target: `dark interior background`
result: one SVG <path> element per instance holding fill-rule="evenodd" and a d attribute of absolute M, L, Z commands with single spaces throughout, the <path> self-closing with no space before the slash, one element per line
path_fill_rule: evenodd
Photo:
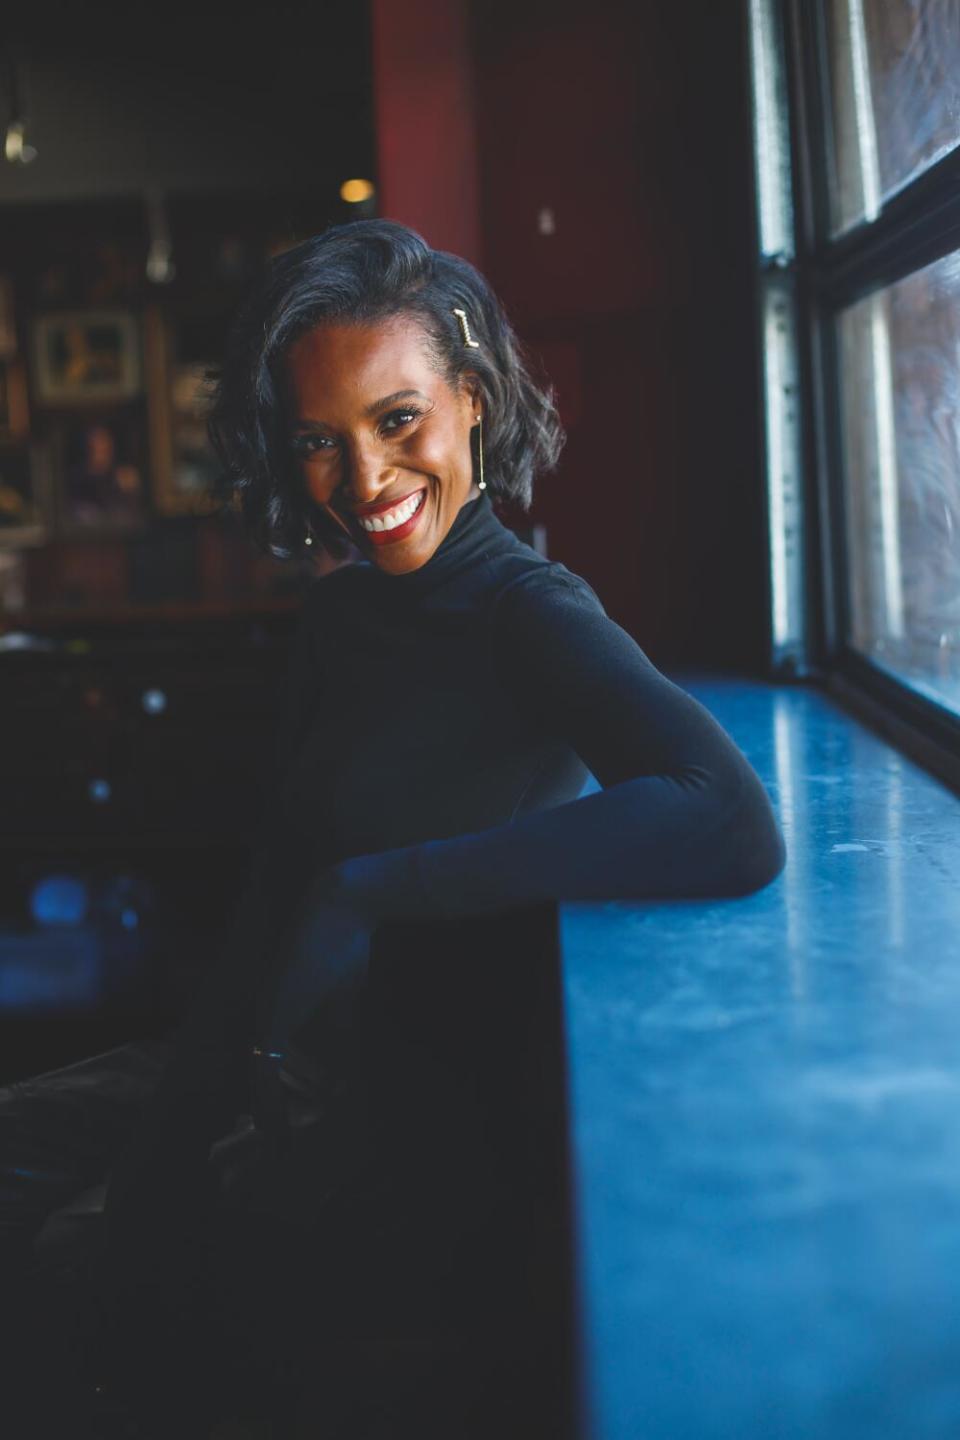
<path fill-rule="evenodd" d="M 768 643 L 752 282 L 752 211 L 745 52 L 738 6 L 595 2 L 591 6 L 499 0 L 396 0 L 310 5 L 283 0 L 263 12 L 199 4 L 142 12 L 33 4 L 0 46 L 0 101 L 6 122 L 18 105 L 37 156 L 28 166 L 0 160 L 0 280 L 7 280 L 21 412 L 0 434 L 0 480 L 31 510 L 0 521 L 0 1080 L 50 1067 L 164 1025 L 178 1012 L 229 911 L 260 812 L 279 674 L 310 567 L 260 556 L 229 517 L 208 513 L 191 488 L 183 378 L 217 362 L 231 314 L 264 258 L 336 221 L 371 213 L 401 220 L 481 266 L 503 299 L 522 337 L 556 386 L 569 439 L 559 471 L 541 481 L 531 514 L 502 516 L 527 536 L 539 525 L 549 554 L 584 576 L 659 667 L 762 671 Z M 37 350 L 42 321 L 103 314 L 133 316 L 140 379 L 134 392 L 108 400 L 51 398 Z M 107 433 L 132 495 L 126 513 L 78 521 L 70 506 L 71 481 L 94 426 Z M 338 193 L 351 176 L 374 181 L 374 199 L 352 207 Z"/>

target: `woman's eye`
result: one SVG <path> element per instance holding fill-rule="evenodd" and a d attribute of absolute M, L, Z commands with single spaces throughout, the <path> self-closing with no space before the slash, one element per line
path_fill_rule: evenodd
<path fill-rule="evenodd" d="M 312 434 L 305 434 L 294 437 L 292 447 L 295 454 L 301 457 L 308 457 L 326 450 L 333 442 L 324 436 Z"/>
<path fill-rule="evenodd" d="M 385 417 L 384 428 L 390 433 L 412 422 L 422 413 L 414 407 L 391 412 Z M 390 425 L 389 421 L 397 421 L 397 425 Z"/>
<path fill-rule="evenodd" d="M 323 435 L 311 433 L 304 433 L 293 437 L 291 444 L 293 453 L 300 458 L 309 458 L 315 455 L 325 453 L 336 446 L 336 442 Z M 385 417 L 381 427 L 382 433 L 393 434 L 419 418 L 422 412 L 416 408 L 406 408 L 391 412 Z"/>

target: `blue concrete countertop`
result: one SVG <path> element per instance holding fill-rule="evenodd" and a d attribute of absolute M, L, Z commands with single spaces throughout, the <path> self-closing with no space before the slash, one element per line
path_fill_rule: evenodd
<path fill-rule="evenodd" d="M 815 689 L 727 679 L 676 676 L 724 725 L 768 785 L 789 849 L 786 870 L 764 891 L 735 900 L 562 905 L 560 915 L 586 1434 L 595 1440 L 956 1440 L 960 1435 L 960 799 Z"/>

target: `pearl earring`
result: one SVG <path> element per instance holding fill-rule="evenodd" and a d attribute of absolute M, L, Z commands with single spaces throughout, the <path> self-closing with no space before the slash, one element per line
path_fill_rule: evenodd
<path fill-rule="evenodd" d="M 479 424 L 479 465 L 480 477 L 478 483 L 478 489 L 482 491 L 486 488 L 486 483 L 484 477 L 483 438 L 483 429 L 482 414 L 475 417 Z"/>

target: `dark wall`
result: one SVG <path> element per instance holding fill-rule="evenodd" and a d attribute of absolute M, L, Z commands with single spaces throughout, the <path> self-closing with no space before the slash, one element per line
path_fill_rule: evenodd
<path fill-rule="evenodd" d="M 25 113 L 28 140 L 39 152 L 31 165 L 0 164 L 0 202 L 143 194 L 146 189 L 202 190 L 337 186 L 346 176 L 366 173 L 371 143 L 368 7 L 353 0 L 272 0 L 268 16 L 261 7 L 228 6 L 212 0 L 169 0 L 160 8 L 143 11 L 115 0 L 82 7 L 64 0 L 33 0 L 11 19 L 0 45 L 0 114 L 8 115 L 16 87 Z"/>
<path fill-rule="evenodd" d="M 737 7 L 601 1 L 590 6 L 481 0 L 473 14 L 484 269 L 557 385 L 570 438 L 559 474 L 541 481 L 534 517 L 546 522 L 551 554 L 590 579 L 613 616 L 632 632 L 656 662 L 761 667 L 764 647 L 764 543 L 756 439 L 756 380 L 751 267 L 751 185 L 745 61 Z M 542 234 L 539 213 L 551 210 L 555 231 Z"/>

